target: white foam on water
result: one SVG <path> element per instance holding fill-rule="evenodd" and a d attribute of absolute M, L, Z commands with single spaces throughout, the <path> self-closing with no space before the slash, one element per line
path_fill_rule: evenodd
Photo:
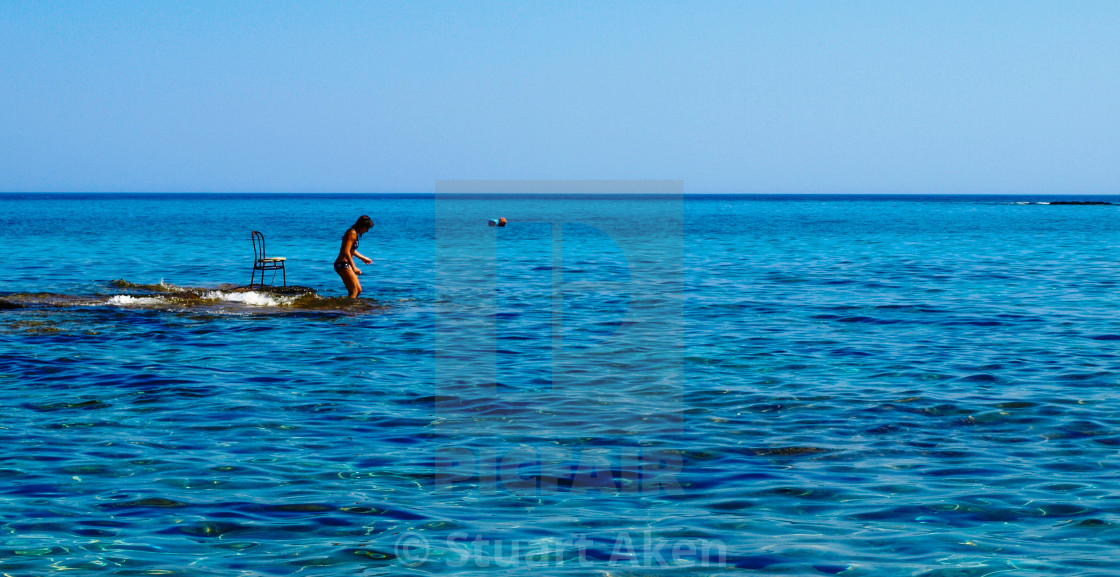
<path fill-rule="evenodd" d="M 108 299 L 107 304 L 120 306 L 153 305 L 163 304 L 167 302 L 163 297 L 138 297 L 130 295 L 116 295 Z"/>
<path fill-rule="evenodd" d="M 239 292 L 210 291 L 203 294 L 201 298 L 219 300 L 229 302 L 235 302 L 253 306 L 285 306 L 290 304 L 295 300 L 296 296 L 277 296 L 253 291 Z"/>
<path fill-rule="evenodd" d="M 186 290 L 178 286 L 166 283 L 162 277 L 157 285 L 168 292 L 181 292 Z"/>

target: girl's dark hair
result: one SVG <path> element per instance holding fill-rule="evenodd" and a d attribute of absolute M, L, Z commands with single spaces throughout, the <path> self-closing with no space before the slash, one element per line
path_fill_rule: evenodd
<path fill-rule="evenodd" d="M 373 227 L 373 223 L 370 217 L 366 215 L 361 215 L 352 227 L 356 231 L 360 228 L 370 229 Z"/>

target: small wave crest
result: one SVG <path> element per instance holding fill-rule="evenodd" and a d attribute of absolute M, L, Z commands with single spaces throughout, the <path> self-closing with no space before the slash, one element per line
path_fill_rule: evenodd
<path fill-rule="evenodd" d="M 183 299 L 172 296 L 156 295 L 115 295 L 106 300 L 107 304 L 117 306 L 156 306 L 172 304 L 178 302 L 185 304 L 191 300 L 235 303 L 250 306 L 269 307 L 290 306 L 296 297 L 276 295 L 253 291 L 239 292 L 230 292 L 214 290 L 201 293 L 193 299 Z"/>
<path fill-rule="evenodd" d="M 202 294 L 202 299 L 216 300 L 228 302 L 234 302 L 252 306 L 288 306 L 298 297 L 294 296 L 284 296 L 251 291 L 239 292 L 209 291 Z"/>
<path fill-rule="evenodd" d="M 115 295 L 108 299 L 107 304 L 119 306 L 146 306 L 163 304 L 169 302 L 161 297 L 151 296 Z"/>
<path fill-rule="evenodd" d="M 109 282 L 109 286 L 122 289 L 148 291 L 166 293 L 175 293 L 188 291 L 188 289 L 167 283 L 162 279 L 156 284 L 135 283 L 122 279 L 118 279 Z"/>

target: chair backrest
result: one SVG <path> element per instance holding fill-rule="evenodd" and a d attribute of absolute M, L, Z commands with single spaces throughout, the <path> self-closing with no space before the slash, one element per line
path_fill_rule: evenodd
<path fill-rule="evenodd" d="M 252 231 L 251 235 L 254 249 L 254 262 L 257 262 L 265 258 L 265 242 L 263 234 L 257 231 Z"/>

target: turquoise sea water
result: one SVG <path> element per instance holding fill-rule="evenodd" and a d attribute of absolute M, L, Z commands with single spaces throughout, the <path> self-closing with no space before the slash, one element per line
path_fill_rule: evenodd
<path fill-rule="evenodd" d="M 37 575 L 66 570 L 119 575 L 585 574 L 931 576 L 1114 575 L 1120 536 L 1120 300 L 1117 296 L 1120 207 L 1019 204 L 1053 199 L 1032 197 L 283 195 L 8 195 L 0 195 L 0 564 L 6 575 Z M 250 279 L 250 229 L 265 233 L 271 254 L 288 257 L 287 280 L 329 299 L 345 293 L 331 266 L 343 230 L 364 212 L 376 225 L 362 240 L 365 295 L 381 306 L 300 308 L 275 295 L 231 296 Z M 173 286 L 207 294 L 202 300 L 178 300 Z M 500 215 L 511 221 L 505 229 L 485 226 Z"/>

